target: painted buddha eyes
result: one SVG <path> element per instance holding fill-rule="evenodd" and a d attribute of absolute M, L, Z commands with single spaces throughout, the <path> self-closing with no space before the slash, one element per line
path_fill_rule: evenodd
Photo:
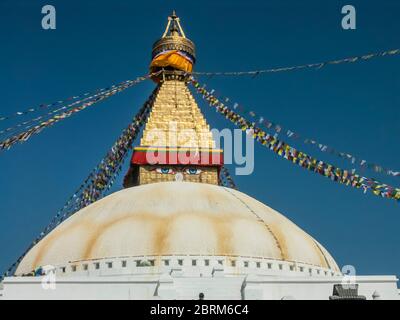
<path fill-rule="evenodd" d="M 164 174 L 175 174 L 176 172 L 173 168 L 163 167 L 161 168 L 157 168 L 156 171 L 157 173 Z M 189 175 L 197 175 L 201 173 L 202 171 L 201 169 L 195 168 L 185 168 L 182 172 Z"/>
<path fill-rule="evenodd" d="M 155 170 L 159 173 L 164 174 L 173 174 L 175 173 L 173 169 L 171 168 L 158 168 Z"/>
<path fill-rule="evenodd" d="M 201 173 L 201 170 L 196 168 L 188 168 L 184 170 L 185 173 L 191 175 L 196 175 Z"/>

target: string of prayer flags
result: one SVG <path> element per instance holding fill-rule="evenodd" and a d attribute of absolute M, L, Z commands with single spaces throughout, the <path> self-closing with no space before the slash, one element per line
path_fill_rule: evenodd
<path fill-rule="evenodd" d="M 371 191 L 374 195 L 396 200 L 400 202 L 400 189 L 381 183 L 374 179 L 365 177 L 354 173 L 350 171 L 339 168 L 312 157 L 292 147 L 284 142 L 279 140 L 274 136 L 268 134 L 260 128 L 256 126 L 256 122 L 250 122 L 227 106 L 203 87 L 195 80 L 192 77 L 190 82 L 201 96 L 207 101 L 210 106 L 244 131 L 245 131 L 267 148 L 283 158 L 301 167 L 313 172 L 321 175 L 339 183 L 356 188 L 362 188 L 364 192 Z"/>
<path fill-rule="evenodd" d="M 4 134 L 6 133 L 8 134 L 19 129 L 23 127 L 23 131 L 29 129 L 33 126 L 32 123 L 35 123 L 61 111 L 64 110 L 71 108 L 76 105 L 78 105 L 85 102 L 86 101 L 94 99 L 97 97 L 111 93 L 122 85 L 117 85 L 112 88 L 113 89 L 102 91 L 100 92 L 90 96 L 86 96 L 86 97 L 80 100 L 78 100 L 72 103 L 67 105 L 63 105 L 60 107 L 56 109 L 52 110 L 47 113 L 29 120 L 25 121 L 22 122 L 16 125 L 10 127 L 6 129 L 0 131 L 0 134 Z"/>
<path fill-rule="evenodd" d="M 130 125 L 126 128 L 107 154 L 97 166 L 92 171 L 75 193 L 70 198 L 64 206 L 56 218 L 58 219 L 63 212 L 77 211 L 94 202 L 97 201 L 104 191 L 110 189 L 116 176 L 115 172 L 119 172 L 124 160 L 133 141 L 136 137 L 140 130 L 140 129 L 145 122 L 150 111 L 152 98 L 152 96 L 144 105 L 135 117 Z M 69 213 L 63 215 L 68 218 Z"/>
<path fill-rule="evenodd" d="M 274 122 L 264 117 L 259 115 L 255 112 L 247 109 L 238 103 L 233 103 L 233 109 L 239 111 L 243 114 L 249 115 L 253 121 L 259 125 L 264 127 L 269 130 L 273 130 L 278 134 L 284 135 L 291 139 L 303 142 L 305 144 L 315 147 L 318 151 L 339 157 L 340 158 L 350 162 L 353 166 L 356 165 L 363 169 L 367 169 L 379 173 L 394 177 L 400 177 L 400 170 L 396 170 L 385 167 L 378 164 L 372 163 L 364 159 L 347 152 L 343 152 L 316 140 L 301 136 L 299 133 L 286 128 L 280 124 Z M 219 101 L 229 102 L 231 99 L 224 97 L 220 97 Z M 219 95 L 214 90 L 209 91 L 215 96 Z M 192 82 L 197 83 L 193 78 Z"/>
<path fill-rule="evenodd" d="M 18 259 L 6 271 L 0 278 L 0 283 L 5 276 L 13 274 L 21 261 L 33 246 L 41 240 L 63 221 L 75 213 L 104 196 L 107 191 L 111 188 L 122 168 L 123 162 L 126 158 L 134 140 L 137 137 L 149 114 L 155 97 L 156 89 L 151 96 L 142 107 L 129 125 L 122 133 L 101 161 L 92 171 L 74 194 L 68 199 L 66 203 L 41 233 L 28 247 Z"/>
<path fill-rule="evenodd" d="M 65 104 L 69 104 L 73 101 L 79 99 L 86 99 L 90 96 L 101 94 L 103 92 L 111 90 L 116 87 L 129 83 L 136 80 L 128 80 L 104 88 L 96 89 L 96 90 L 69 97 L 65 99 L 56 101 L 48 104 L 41 104 L 35 107 L 30 107 L 24 110 L 20 111 L 7 115 L 0 115 L 0 121 L 8 120 L 17 117 L 22 116 L 39 111 L 49 108 L 58 107 Z"/>
<path fill-rule="evenodd" d="M 221 168 L 220 175 L 221 185 L 237 190 L 237 187 L 232 178 L 228 170 L 225 166 L 222 166 Z"/>
<path fill-rule="evenodd" d="M 123 132 L 106 156 L 97 168 L 95 174 L 91 175 L 88 185 L 81 191 L 75 202 L 73 209 L 75 211 L 79 210 L 96 201 L 102 196 L 105 190 L 109 190 L 115 180 L 116 173 L 119 172 L 124 160 L 128 154 L 129 149 L 134 139 L 138 134 L 142 126 L 145 122 L 150 111 L 151 103 L 147 102 L 131 124 Z"/>
<path fill-rule="evenodd" d="M 379 57 L 392 56 L 400 54 L 400 49 L 393 49 L 384 51 L 357 56 L 345 58 L 341 59 L 315 63 L 286 67 L 282 67 L 249 71 L 218 72 L 194 72 L 191 74 L 202 76 L 242 76 L 249 75 L 254 77 L 261 74 L 282 72 L 293 71 L 303 69 L 320 69 L 328 65 L 335 65 L 347 63 L 352 63 L 369 60 L 375 58 Z"/>
<path fill-rule="evenodd" d="M 108 91 L 102 93 L 88 101 L 84 102 L 80 105 L 71 109 L 55 115 L 55 116 L 42 122 L 35 126 L 10 137 L 0 142 L 0 149 L 10 149 L 14 144 L 18 143 L 22 143 L 28 140 L 31 136 L 39 133 L 46 128 L 50 127 L 62 120 L 68 118 L 74 114 L 84 110 L 89 107 L 122 91 L 130 87 L 149 78 L 150 76 L 140 77 L 134 80 L 126 82 Z"/>

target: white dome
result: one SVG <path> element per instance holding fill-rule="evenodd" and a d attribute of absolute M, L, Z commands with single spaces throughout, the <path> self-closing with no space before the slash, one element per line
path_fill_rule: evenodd
<path fill-rule="evenodd" d="M 208 184 L 184 182 L 163 182 L 132 187 L 112 194 L 81 210 L 62 223 L 30 250 L 18 267 L 16 274 L 26 273 L 40 266 L 49 265 L 65 265 L 72 261 L 131 256 L 199 255 L 240 256 L 288 261 L 312 265 L 338 272 L 338 266 L 328 252 L 314 239 L 281 214 L 256 200 L 236 190 Z"/>

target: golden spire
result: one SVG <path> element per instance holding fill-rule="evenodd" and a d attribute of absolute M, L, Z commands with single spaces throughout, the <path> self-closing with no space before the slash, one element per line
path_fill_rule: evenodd
<path fill-rule="evenodd" d="M 157 182 L 172 181 L 176 180 L 218 184 L 219 170 L 223 162 L 222 150 L 216 149 L 210 128 L 186 84 L 187 75 L 191 70 L 195 60 L 195 48 L 193 42 L 186 37 L 175 11 L 168 18 L 168 23 L 162 37 L 153 46 L 151 72 L 163 71 L 153 79 L 158 83 L 158 89 L 154 99 L 151 111 L 144 129 L 140 145 L 134 148 L 130 169 L 124 180 L 124 187 Z"/>

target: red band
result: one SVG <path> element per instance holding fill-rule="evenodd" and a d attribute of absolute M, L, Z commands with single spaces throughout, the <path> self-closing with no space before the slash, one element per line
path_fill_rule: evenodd
<path fill-rule="evenodd" d="M 223 166 L 223 152 L 206 152 L 202 151 L 198 152 L 190 151 L 159 151 L 155 150 L 153 151 L 149 150 L 147 151 L 134 151 L 131 161 L 132 164 L 143 165 L 153 165 L 157 164 L 162 165 L 187 165 L 210 166 Z"/>

